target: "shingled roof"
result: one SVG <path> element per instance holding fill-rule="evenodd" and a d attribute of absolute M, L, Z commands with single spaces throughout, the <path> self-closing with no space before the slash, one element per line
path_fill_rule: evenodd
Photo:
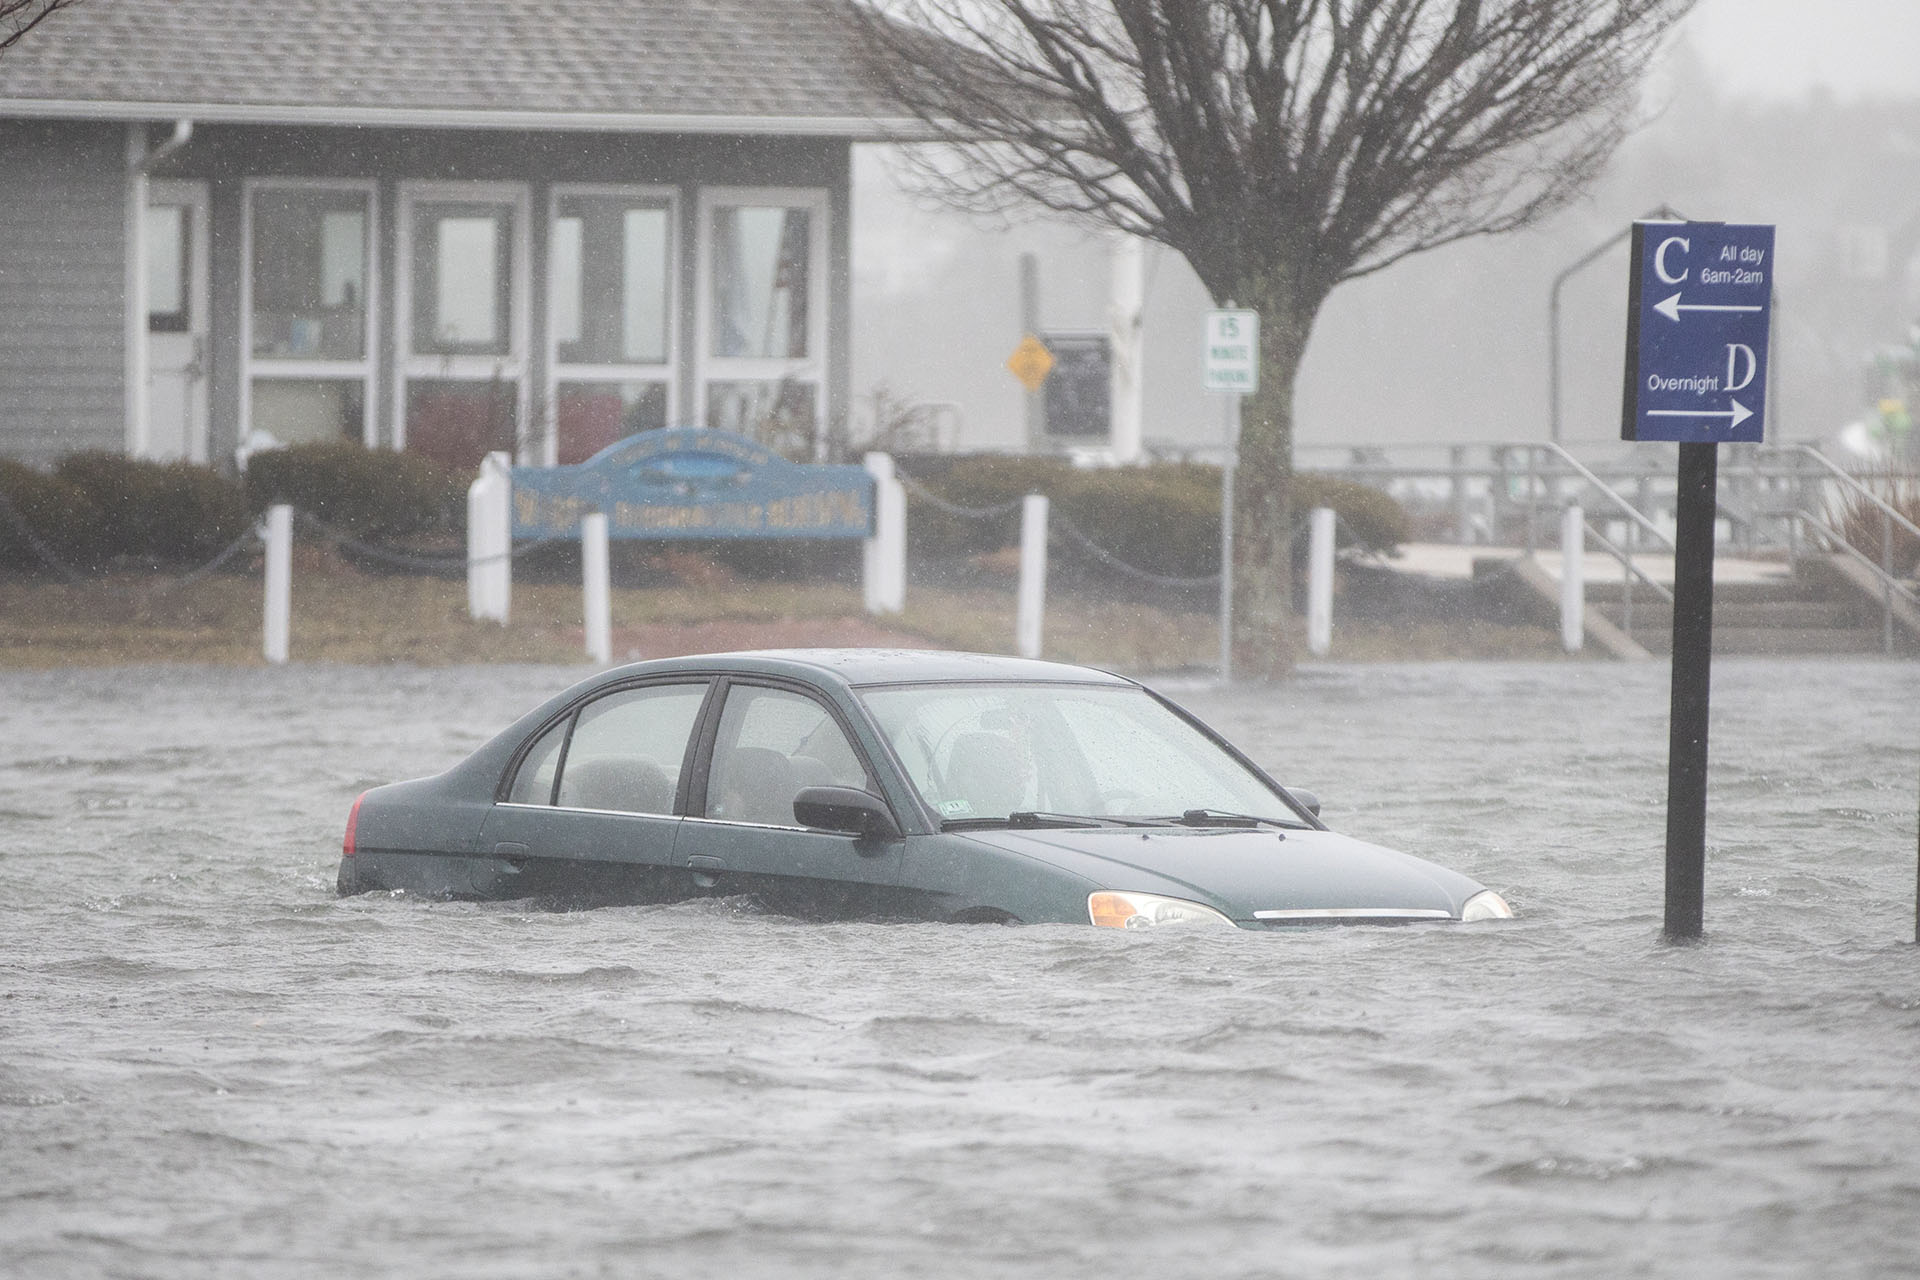
<path fill-rule="evenodd" d="M 190 117 L 198 121 L 773 133 L 877 136 L 900 131 L 899 115 L 861 76 L 853 50 L 820 0 L 84 0 L 55 14 L 0 58 L 0 117 L 147 119 Z"/>

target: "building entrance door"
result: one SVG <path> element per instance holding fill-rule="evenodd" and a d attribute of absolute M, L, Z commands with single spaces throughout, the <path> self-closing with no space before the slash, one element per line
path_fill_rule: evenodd
<path fill-rule="evenodd" d="M 147 427 L 143 455 L 163 460 L 184 459 L 203 464 L 208 460 L 207 314 L 208 198 L 205 183 L 171 180 L 150 182 L 145 221 L 147 320 Z"/>

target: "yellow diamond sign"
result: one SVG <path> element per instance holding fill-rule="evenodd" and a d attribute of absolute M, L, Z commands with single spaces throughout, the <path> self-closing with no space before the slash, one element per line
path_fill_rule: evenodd
<path fill-rule="evenodd" d="M 1034 335 L 1026 334 L 1005 363 L 1020 383 L 1030 392 L 1038 391 L 1054 365 L 1054 359 L 1048 348 Z"/>

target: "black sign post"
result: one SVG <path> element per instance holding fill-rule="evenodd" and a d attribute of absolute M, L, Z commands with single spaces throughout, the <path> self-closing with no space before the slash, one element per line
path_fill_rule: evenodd
<path fill-rule="evenodd" d="M 1670 942 L 1698 939 L 1703 927 L 1706 807 L 1718 444 L 1763 440 L 1774 230 L 1771 226 L 1689 222 L 1636 222 L 1633 227 L 1623 428 L 1624 440 L 1679 442 L 1664 934 Z"/>

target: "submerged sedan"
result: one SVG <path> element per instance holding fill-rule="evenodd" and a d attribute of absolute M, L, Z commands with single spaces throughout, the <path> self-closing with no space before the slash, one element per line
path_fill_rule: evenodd
<path fill-rule="evenodd" d="M 385 889 L 443 898 L 535 898 L 570 907 L 749 894 L 774 910 L 816 917 L 1079 923 L 1128 928 L 1190 923 L 1265 929 L 1310 923 L 1477 920 L 1511 915 L 1501 897 L 1465 876 L 1412 856 L 1332 833 L 1319 820 L 1312 796 L 1285 788 L 1192 715 L 1149 689 L 1113 674 L 1072 666 L 983 655 L 873 650 L 798 650 L 679 658 L 628 665 L 591 677 L 533 710 L 453 769 L 434 777 L 375 788 L 353 803 L 337 883 L 342 895 Z"/>

